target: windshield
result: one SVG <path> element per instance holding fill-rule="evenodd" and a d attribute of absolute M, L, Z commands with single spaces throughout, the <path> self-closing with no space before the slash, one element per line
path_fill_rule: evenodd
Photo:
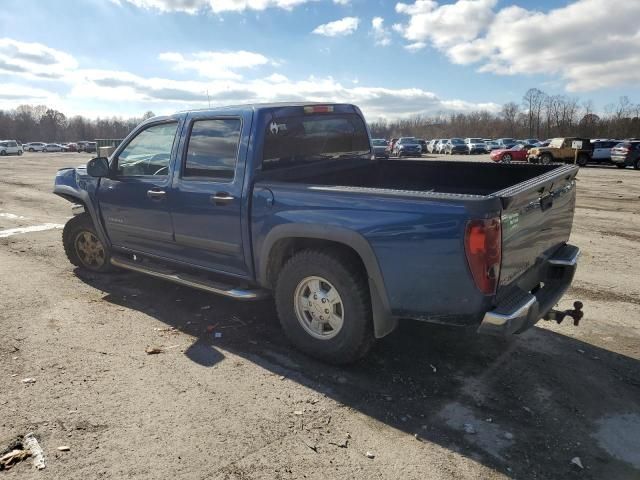
<path fill-rule="evenodd" d="M 418 142 L 415 138 L 411 137 L 403 137 L 405 138 L 401 138 L 398 143 L 401 144 L 417 144 Z"/>
<path fill-rule="evenodd" d="M 471 138 L 469 143 L 484 143 L 482 139 L 476 138 L 472 139 Z"/>
<path fill-rule="evenodd" d="M 262 169 L 267 170 L 297 166 L 326 159 L 363 156 L 371 152 L 368 134 L 364 123 L 361 117 L 355 114 L 313 114 L 275 118 L 267 124 L 264 143 Z"/>
<path fill-rule="evenodd" d="M 454 138 L 450 140 L 452 144 L 464 144 L 463 140 L 458 138 Z"/>
<path fill-rule="evenodd" d="M 387 146 L 388 144 L 388 142 L 386 140 L 382 139 L 372 139 L 372 145 L 375 146 Z"/>

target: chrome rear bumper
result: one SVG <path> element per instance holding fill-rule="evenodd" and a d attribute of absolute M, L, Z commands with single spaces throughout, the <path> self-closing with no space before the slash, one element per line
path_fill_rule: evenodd
<path fill-rule="evenodd" d="M 547 260 L 545 266 L 541 270 L 540 282 L 544 286 L 531 292 L 517 291 L 507 299 L 502 301 L 497 307 L 485 314 L 478 329 L 478 333 L 501 336 L 522 332 L 531 327 L 547 314 L 561 298 L 569 287 L 574 276 L 580 254 L 579 248 L 567 244 L 561 248 L 551 257 Z"/>

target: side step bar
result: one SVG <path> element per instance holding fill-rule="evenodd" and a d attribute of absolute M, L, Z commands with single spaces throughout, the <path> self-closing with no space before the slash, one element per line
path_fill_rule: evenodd
<path fill-rule="evenodd" d="M 208 279 L 200 278 L 194 275 L 179 273 L 154 265 L 146 265 L 126 258 L 113 256 L 111 259 L 111 264 L 117 267 L 133 271 L 169 281 L 182 285 L 239 300 L 247 301 L 263 299 L 269 296 L 268 291 L 259 289 L 241 289 L 212 281 Z"/>

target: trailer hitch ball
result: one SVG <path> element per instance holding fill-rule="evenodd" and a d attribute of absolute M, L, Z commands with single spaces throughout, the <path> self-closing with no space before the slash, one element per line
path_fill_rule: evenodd
<path fill-rule="evenodd" d="M 555 320 L 559 324 L 563 321 L 566 316 L 572 317 L 574 326 L 578 326 L 580 321 L 584 317 L 583 307 L 583 303 L 580 301 L 576 301 L 573 303 L 574 309 L 570 309 L 562 311 L 556 310 L 552 310 L 545 315 L 544 320 Z"/>

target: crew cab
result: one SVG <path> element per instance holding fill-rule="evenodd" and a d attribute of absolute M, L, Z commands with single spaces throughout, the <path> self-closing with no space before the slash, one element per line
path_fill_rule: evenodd
<path fill-rule="evenodd" d="M 589 139 L 574 137 L 564 137 L 560 138 L 555 138 L 551 140 L 548 146 L 535 147 L 529 150 L 528 158 L 529 162 L 535 163 L 548 164 L 552 162 L 576 163 L 580 166 L 586 166 L 591 159 L 593 149 Z M 578 148 L 573 148 L 575 144 Z"/>
<path fill-rule="evenodd" d="M 375 340 L 388 334 L 404 319 L 476 328 L 481 334 L 508 335 L 525 331 L 543 317 L 553 315 L 553 307 L 571 285 L 580 249 L 568 243 L 575 206 L 577 166 L 571 165 L 546 165 L 378 159 L 374 157 L 366 124 L 359 108 L 348 104 L 291 103 L 247 105 L 186 112 L 148 119 L 133 130 L 108 158 L 94 158 L 84 167 L 61 169 L 56 175 L 53 192 L 73 203 L 75 214 L 63 228 L 63 245 L 71 264 L 99 273 L 118 267 L 244 301 L 274 296 L 281 327 L 293 344 L 304 352 L 328 362 L 349 363 L 365 355 Z"/>

